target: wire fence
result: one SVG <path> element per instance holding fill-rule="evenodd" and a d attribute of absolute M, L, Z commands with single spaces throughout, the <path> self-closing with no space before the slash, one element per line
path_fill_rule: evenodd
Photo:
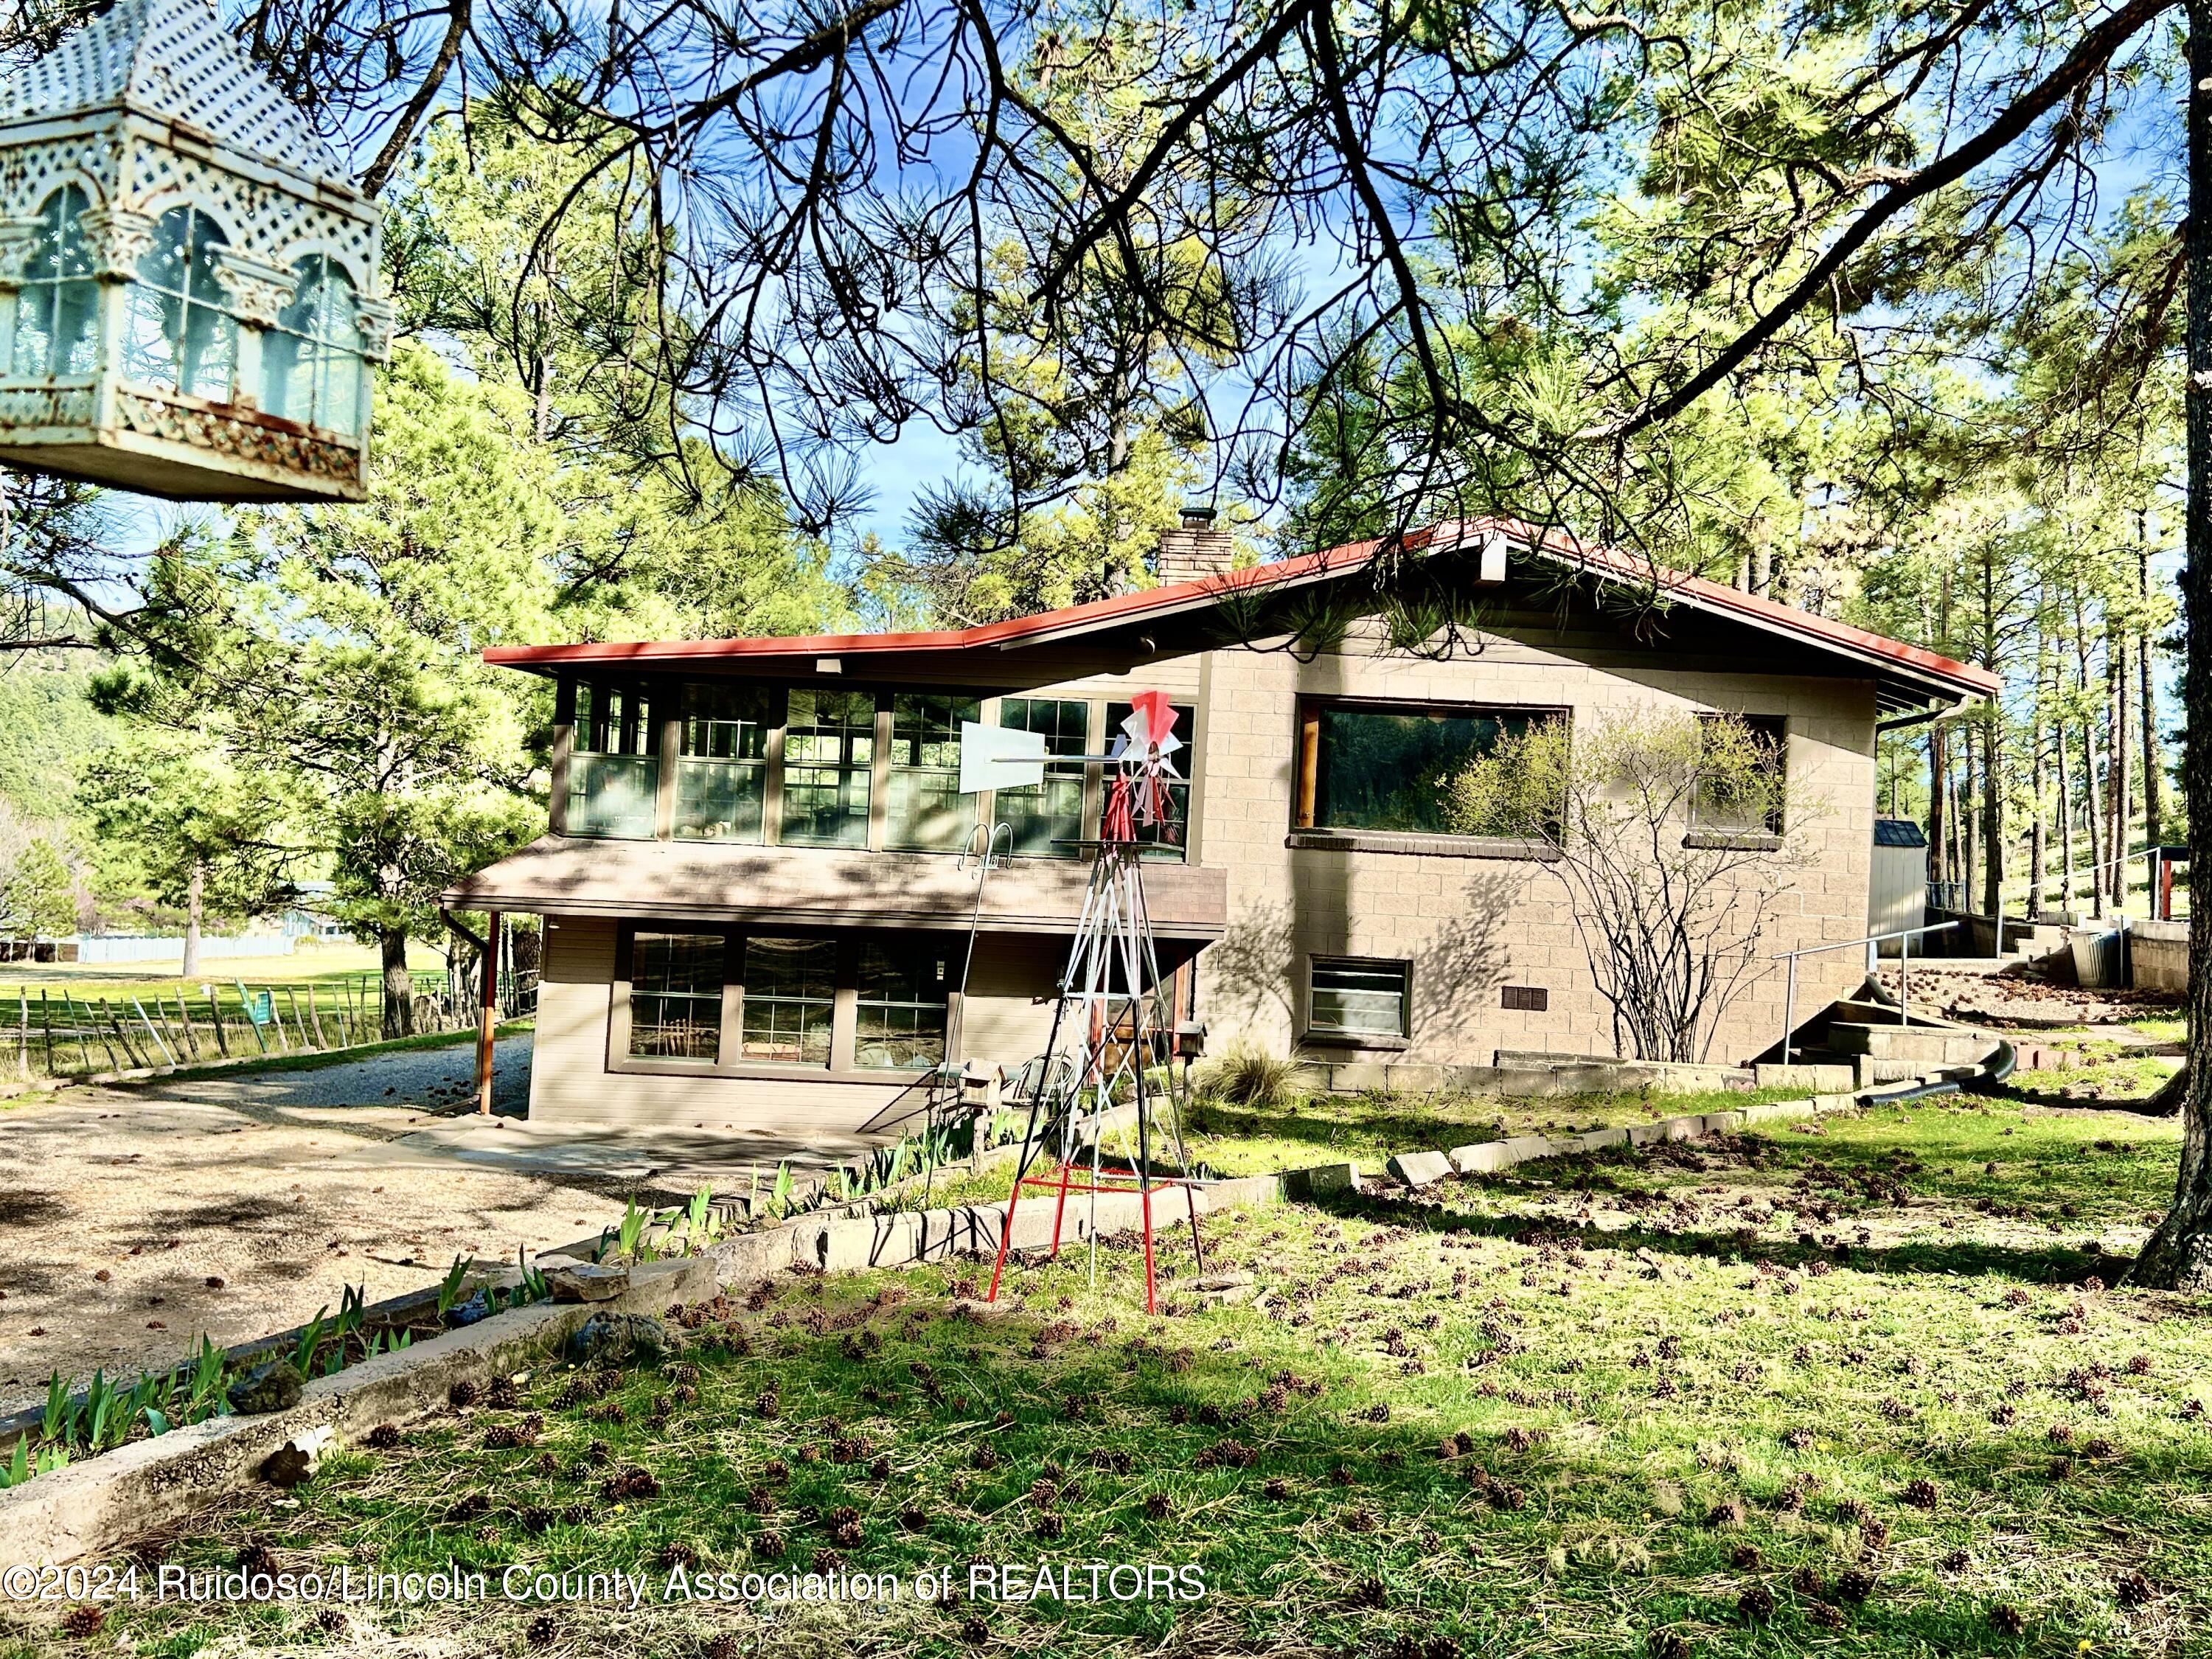
<path fill-rule="evenodd" d="M 18 1077 L 70 1078 L 217 1061 L 336 1052 L 384 1041 L 394 1034 L 435 1034 L 474 1029 L 481 1016 L 472 975 L 416 971 L 405 1013 L 390 1007 L 381 974 L 370 972 L 255 984 L 238 981 L 98 988 L 48 981 L 0 988 L 0 1054 L 10 1049 Z M 495 1003 L 500 1018 L 514 1018 L 536 1012 L 538 975 L 534 970 L 501 976 Z"/>

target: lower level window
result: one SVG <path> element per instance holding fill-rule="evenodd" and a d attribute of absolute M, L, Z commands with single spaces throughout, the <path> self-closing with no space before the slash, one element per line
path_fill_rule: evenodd
<path fill-rule="evenodd" d="M 630 1028 L 629 1051 L 633 1057 L 714 1063 L 719 1058 L 726 942 L 721 935 L 638 933 L 633 937 L 629 1007 Z"/>
<path fill-rule="evenodd" d="M 742 1009 L 742 1054 L 745 1060 L 827 1066 L 830 1060 L 836 992 L 837 947 L 834 939 L 753 937 L 744 942 Z"/>
<path fill-rule="evenodd" d="M 945 946 L 892 945 L 871 942 L 862 945 L 859 965 L 854 1064 L 865 1069 L 921 1069 L 939 1064 L 945 1060 L 951 958 Z"/>
<path fill-rule="evenodd" d="M 1409 963 L 1383 959 L 1315 958 L 1310 963 L 1309 1031 L 1315 1035 L 1396 1037 L 1408 1036 Z"/>

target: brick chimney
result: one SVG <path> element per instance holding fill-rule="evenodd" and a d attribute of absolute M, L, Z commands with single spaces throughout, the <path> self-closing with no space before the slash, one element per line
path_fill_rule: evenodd
<path fill-rule="evenodd" d="M 1226 572 L 1231 568 L 1233 553 L 1231 532 L 1214 527 L 1215 509 L 1200 504 L 1184 507 L 1180 526 L 1160 532 L 1156 559 L 1156 574 L 1162 584 L 1186 582 Z"/>

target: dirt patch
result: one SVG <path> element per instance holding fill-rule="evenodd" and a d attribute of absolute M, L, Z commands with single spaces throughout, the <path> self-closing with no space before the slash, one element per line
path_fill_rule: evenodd
<path fill-rule="evenodd" d="M 360 1284 L 372 1302 L 432 1283 L 457 1254 L 489 1261 L 566 1243 L 611 1223 L 622 1207 L 605 1182 L 484 1169 L 394 1146 L 396 1139 L 434 1119 L 428 1089 L 340 1087 L 301 1073 L 294 1092 L 319 1100 L 373 1093 L 376 1105 L 288 1104 L 280 1087 L 235 1085 L 237 1104 L 172 1098 L 201 1085 L 136 1091 L 69 1091 L 54 1102 L 21 1103 L 0 1117 L 0 1411 L 36 1402 L 50 1374 L 129 1373 L 181 1360 L 206 1333 L 220 1346 L 238 1343 L 304 1322 Z"/>

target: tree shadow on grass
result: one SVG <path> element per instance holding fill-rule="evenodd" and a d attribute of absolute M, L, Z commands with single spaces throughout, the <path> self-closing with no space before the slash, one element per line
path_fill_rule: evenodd
<path fill-rule="evenodd" d="M 1632 1224 L 1618 1229 L 1550 1219 L 1477 1214 L 1443 1208 L 1438 1201 L 1369 1193 L 1321 1195 L 1309 1200 L 1311 1206 L 1339 1217 L 1534 1246 L 1547 1243 L 1568 1249 L 1735 1261 L 1749 1269 L 1805 1270 L 1820 1264 L 1865 1273 L 2010 1278 L 2056 1285 L 2083 1284 L 2093 1274 L 2112 1282 L 2130 1259 L 2055 1245 L 2045 1250 L 2030 1250 L 1967 1240 L 1951 1244 L 1908 1244 L 1883 1248 L 1744 1240 L 1729 1232 L 1656 1229 Z"/>

